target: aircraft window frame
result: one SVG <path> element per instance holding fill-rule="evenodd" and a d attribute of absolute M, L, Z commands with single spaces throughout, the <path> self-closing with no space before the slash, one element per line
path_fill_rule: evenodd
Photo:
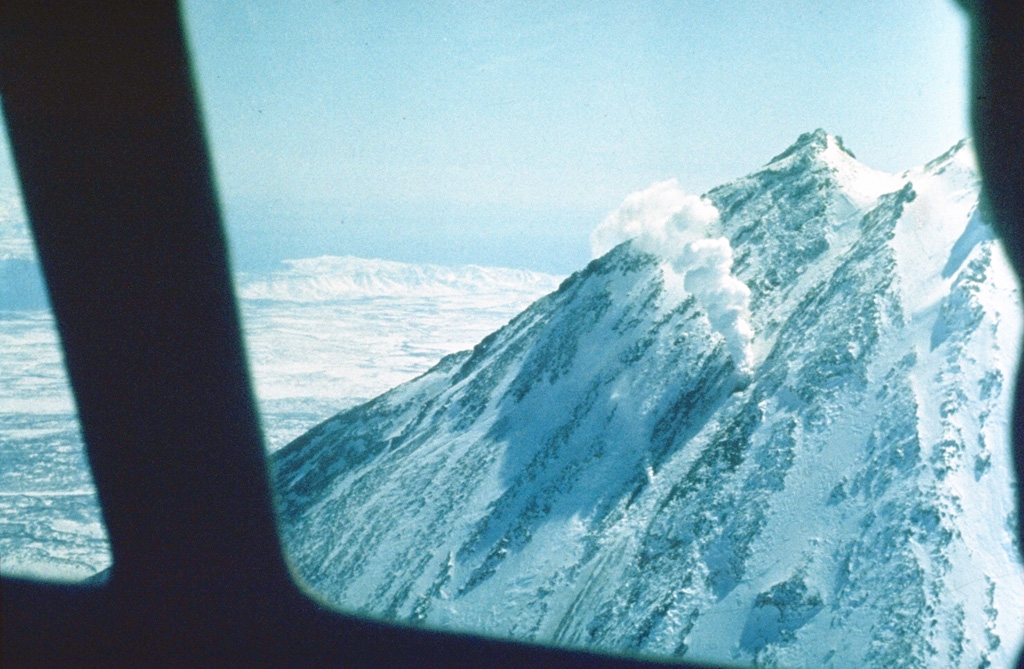
<path fill-rule="evenodd" d="M 109 581 L 101 584 L 69 586 L 3 578 L 2 639 L 4 664 L 150 664 L 154 662 L 241 664 L 407 664 L 457 666 L 701 666 L 621 657 L 379 623 L 336 612 L 312 600 L 295 585 L 280 548 L 259 427 L 252 396 L 203 132 L 198 116 L 176 3 L 97 2 L 68 4 L 56 11 L 42 3 L 8 0 L 0 10 L 0 89 L 22 188 L 66 354 L 66 362 L 115 558 Z"/>

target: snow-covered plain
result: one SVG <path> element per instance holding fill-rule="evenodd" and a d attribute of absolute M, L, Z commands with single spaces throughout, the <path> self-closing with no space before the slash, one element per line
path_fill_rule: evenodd
<path fill-rule="evenodd" d="M 237 277 L 246 341 L 268 450 L 276 450 L 324 419 L 422 373 L 444 355 L 469 347 L 556 286 L 561 277 L 509 269 L 472 267 L 447 268 L 364 259 L 328 257 L 293 261 L 276 273 Z M 72 581 L 86 577 L 110 565 L 109 547 L 79 433 L 52 317 L 46 309 L 0 310 L 0 567 L 3 573 Z M 0 252 L 10 249 L 19 262 L 32 263 L 32 253 L 23 224 L 0 227 Z"/>
<path fill-rule="evenodd" d="M 1016 281 L 980 210 L 972 149 L 966 141 L 923 167 L 896 176 L 860 165 L 838 138 L 818 131 L 804 135 L 760 170 L 703 195 L 719 215 L 702 217 L 708 240 L 724 239 L 730 249 L 696 285 L 744 286 L 746 290 L 690 290 L 690 276 L 707 262 L 677 262 L 672 253 L 700 253 L 723 246 L 675 236 L 686 201 L 659 185 L 622 206 L 647 218 L 638 226 L 616 219 L 610 228 L 639 234 L 599 258 L 471 350 L 447 357 L 428 373 L 322 424 L 273 456 L 286 543 L 296 568 L 313 590 L 342 607 L 392 619 L 538 641 L 760 666 L 904 667 L 1009 666 L 1024 638 L 1024 573 L 1018 548 L 1009 431 L 1013 372 L 1020 352 L 1022 304 Z M 731 346 L 729 331 L 716 323 L 717 296 L 729 301 L 754 332 L 748 347 Z"/>

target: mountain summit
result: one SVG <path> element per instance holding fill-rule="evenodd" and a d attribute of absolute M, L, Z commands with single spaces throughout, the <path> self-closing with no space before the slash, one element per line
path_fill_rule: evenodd
<path fill-rule="evenodd" d="M 969 143 L 899 177 L 865 167 L 833 137 L 815 130 L 753 174 L 707 192 L 700 205 L 715 208 L 663 255 L 641 236 L 617 245 L 472 349 L 446 357 L 425 375 L 319 425 L 273 457 L 285 544 L 299 573 L 315 591 L 342 607 L 389 618 L 541 641 L 763 666 L 967 666 L 1007 665 L 1022 642 L 1024 579 L 1016 538 L 1008 427 L 1022 311 L 1014 275 L 978 208 L 978 184 Z M 742 317 L 750 339 L 738 349 L 727 326 Z"/>
<path fill-rule="evenodd" d="M 819 128 L 814 131 L 801 134 L 793 144 L 780 154 L 774 157 L 768 164 L 782 161 L 791 156 L 797 155 L 805 158 L 811 158 L 822 155 L 834 146 L 851 158 L 856 159 L 855 155 L 845 147 L 841 137 L 829 135 L 823 129 Z"/>

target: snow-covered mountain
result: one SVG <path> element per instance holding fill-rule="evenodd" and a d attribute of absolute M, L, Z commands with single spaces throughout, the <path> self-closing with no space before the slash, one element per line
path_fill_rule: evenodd
<path fill-rule="evenodd" d="M 876 172 L 857 162 L 837 138 L 818 131 L 806 135 L 756 173 L 710 191 L 703 199 L 634 197 L 598 230 L 630 236 L 471 350 L 447 356 L 424 375 L 326 421 L 273 456 L 285 541 L 297 571 L 317 593 L 345 608 L 396 619 L 543 641 L 764 666 L 1006 666 L 1019 650 L 1024 632 L 1024 573 L 1018 551 L 1008 424 L 1023 312 L 1016 279 L 978 208 L 978 185 L 971 147 L 964 141 L 927 165 L 897 176 Z"/>

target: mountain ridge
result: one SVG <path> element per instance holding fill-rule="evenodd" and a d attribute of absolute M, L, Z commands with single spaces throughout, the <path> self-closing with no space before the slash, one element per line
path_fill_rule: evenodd
<path fill-rule="evenodd" d="M 241 275 L 237 280 L 241 299 L 315 302 L 349 298 L 398 296 L 402 297 L 489 293 L 515 291 L 526 293 L 542 289 L 552 290 L 563 278 L 530 270 L 480 266 L 476 265 L 447 266 L 345 256 L 322 256 L 282 261 L 283 268 L 266 275 Z"/>

